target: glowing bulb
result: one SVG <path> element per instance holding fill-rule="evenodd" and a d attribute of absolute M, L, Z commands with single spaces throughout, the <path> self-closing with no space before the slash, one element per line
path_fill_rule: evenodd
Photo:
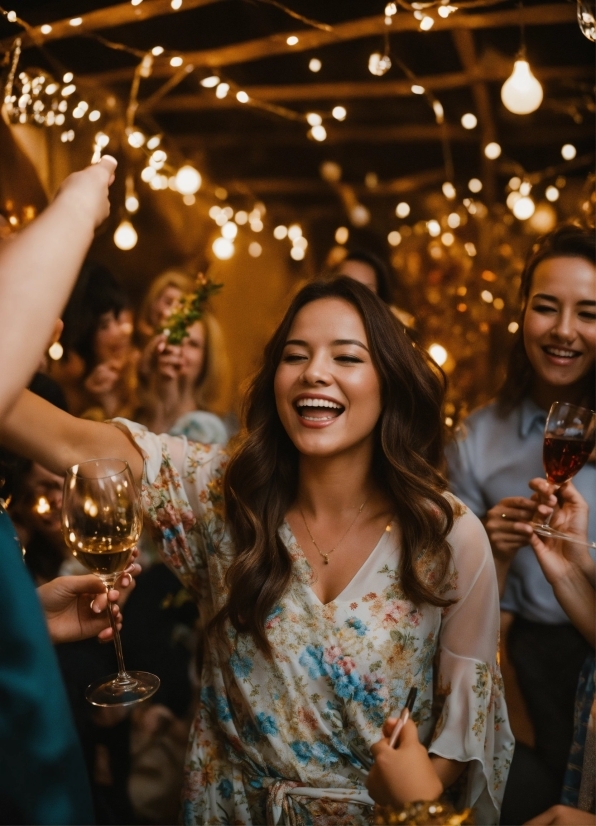
<path fill-rule="evenodd" d="M 229 240 L 233 240 L 236 238 L 238 231 L 237 225 L 233 222 L 229 221 L 221 227 L 221 236 Z"/>
<path fill-rule="evenodd" d="M 183 165 L 177 172 L 175 178 L 177 191 L 184 195 L 192 195 L 196 193 L 201 186 L 202 180 L 200 173 L 193 167 L 189 165 Z"/>
<path fill-rule="evenodd" d="M 389 55 L 382 55 L 377 52 L 369 55 L 368 68 L 371 73 L 376 76 L 383 76 L 391 67 L 391 60 Z"/>
<path fill-rule="evenodd" d="M 476 256 L 477 252 L 475 245 L 471 242 L 464 243 L 464 247 L 467 253 L 470 257 L 472 257 Z"/>
<path fill-rule="evenodd" d="M 142 0 L 131 0 L 131 5 L 133 6 L 137 6 L 141 4 Z"/>
<path fill-rule="evenodd" d="M 342 226 L 338 227 L 335 233 L 335 242 L 341 245 L 345 244 L 348 240 L 349 236 L 349 231 L 347 227 Z"/>
<path fill-rule="evenodd" d="M 221 83 L 217 86 L 215 94 L 218 99 L 224 99 L 227 95 L 229 91 L 230 87 L 228 83 Z"/>
<path fill-rule="evenodd" d="M 456 195 L 456 190 L 454 186 L 451 182 L 445 182 L 442 186 L 442 190 L 444 195 L 447 199 L 451 200 L 455 199 Z"/>
<path fill-rule="evenodd" d="M 182 66 L 183 62 L 183 58 L 180 56 L 175 56 L 170 59 L 170 65 L 173 67 L 178 67 Z"/>
<path fill-rule="evenodd" d="M 62 356 L 64 351 L 62 345 L 58 342 L 54 342 L 48 350 L 48 356 L 53 360 L 59 360 Z"/>
<path fill-rule="evenodd" d="M 434 19 L 428 15 L 424 15 L 420 22 L 420 29 L 424 31 L 430 30 L 434 25 Z"/>
<path fill-rule="evenodd" d="M 150 150 L 155 150 L 159 145 L 161 141 L 161 140 L 160 136 L 152 136 L 147 142 L 147 148 Z"/>
<path fill-rule="evenodd" d="M 231 258 L 236 250 L 231 240 L 221 237 L 217 237 L 212 244 L 212 251 L 217 258 L 221 260 L 227 260 Z"/>
<path fill-rule="evenodd" d="M 315 125 L 309 130 L 309 134 L 315 141 L 321 142 L 325 140 L 327 136 L 327 133 L 325 127 L 321 125 Z"/>
<path fill-rule="evenodd" d="M 98 147 L 102 149 L 108 145 L 110 140 L 109 136 L 102 132 L 98 132 L 95 136 L 95 142 Z"/>
<path fill-rule="evenodd" d="M 58 84 L 54 83 L 50 83 L 46 88 L 46 94 L 51 95 L 55 93 L 58 89 Z"/>
<path fill-rule="evenodd" d="M 387 239 L 390 245 L 395 247 L 399 245 L 402 240 L 402 236 L 396 229 L 388 234 Z"/>
<path fill-rule="evenodd" d="M 305 250 L 300 247 L 295 246 L 294 245 L 290 251 L 290 254 L 293 260 L 300 261 L 304 259 L 305 255 Z"/>
<path fill-rule="evenodd" d="M 409 215 L 411 210 L 409 204 L 405 202 L 400 202 L 396 207 L 395 213 L 397 217 L 401 218 L 405 218 Z"/>
<path fill-rule="evenodd" d="M 63 82 L 66 84 L 71 83 L 74 77 L 74 76 L 72 72 L 68 72 L 64 74 L 63 78 Z"/>
<path fill-rule="evenodd" d="M 546 188 L 545 194 L 546 198 L 551 202 L 557 201 L 560 195 L 559 190 L 554 186 L 550 186 Z"/>
<path fill-rule="evenodd" d="M 236 213 L 235 217 L 235 221 L 237 225 L 245 225 L 248 221 L 248 215 L 246 211 L 241 210 Z"/>
<path fill-rule="evenodd" d="M 446 232 L 441 235 L 441 239 L 442 243 L 446 246 L 451 246 L 454 242 L 455 238 L 453 234 L 449 232 Z"/>
<path fill-rule="evenodd" d="M 315 73 L 319 72 L 322 67 L 322 65 L 321 61 L 317 58 L 312 58 L 309 62 L 309 69 L 314 73 Z"/>
<path fill-rule="evenodd" d="M 77 17 L 70 19 L 69 24 L 69 25 L 73 27 L 77 27 L 81 25 L 83 21 L 81 17 Z"/>
<path fill-rule="evenodd" d="M 164 53 L 164 48 L 161 46 L 154 46 L 151 51 L 152 55 L 157 56 L 159 56 Z"/>
<path fill-rule="evenodd" d="M 292 36 L 287 37 L 286 41 L 287 45 L 292 46 L 296 45 L 299 41 L 298 37 L 294 35 L 290 35 Z"/>
<path fill-rule="evenodd" d="M 125 200 L 125 206 L 126 210 L 130 213 L 136 213 L 139 208 L 139 201 L 136 195 L 128 195 Z"/>
<path fill-rule="evenodd" d="M 302 236 L 302 230 L 299 224 L 292 224 L 288 229 L 288 235 L 289 239 L 293 241 Z"/>
<path fill-rule="evenodd" d="M 115 245 L 120 249 L 124 251 L 131 250 L 137 244 L 138 236 L 134 227 L 128 220 L 123 220 L 116 230 L 113 237 Z"/>
<path fill-rule="evenodd" d="M 262 253 L 262 246 L 258 242 L 254 241 L 249 244 L 248 251 L 250 256 L 254 258 L 259 257 Z"/>
<path fill-rule="evenodd" d="M 211 75 L 202 79 L 200 82 L 201 85 L 206 88 L 212 88 L 218 85 L 221 79 L 216 75 Z"/>
<path fill-rule="evenodd" d="M 76 87 L 75 84 L 70 84 L 62 88 L 61 92 L 62 96 L 67 97 L 69 96 L 76 91 Z"/>
<path fill-rule="evenodd" d="M 311 126 L 317 126 L 322 124 L 322 117 L 318 113 L 308 112 L 306 116 L 307 123 Z"/>
<path fill-rule="evenodd" d="M 138 148 L 142 147 L 145 142 L 145 136 L 141 131 L 135 130 L 128 135 L 128 144 L 134 148 Z"/>
<path fill-rule="evenodd" d="M 431 357 L 435 362 L 438 366 L 442 366 L 447 360 L 448 354 L 445 348 L 441 344 L 434 343 L 429 346 L 428 351 Z"/>
<path fill-rule="evenodd" d="M 278 240 L 282 240 L 287 237 L 288 233 L 287 227 L 283 225 L 279 225 L 274 228 L 273 233 L 274 238 Z"/>
<path fill-rule="evenodd" d="M 514 216 L 520 220 L 526 220 L 534 214 L 535 208 L 535 204 L 531 197 L 527 196 L 520 196 L 515 202 L 512 209 Z"/>
<path fill-rule="evenodd" d="M 514 64 L 513 72 L 503 85 L 501 91 L 501 98 L 504 105 L 510 112 L 517 114 L 527 114 L 536 110 L 541 104 L 543 97 L 542 86 L 532 73 L 528 62 L 523 59 L 517 59 Z"/>
<path fill-rule="evenodd" d="M 474 129 L 477 125 L 477 119 L 475 115 L 471 113 L 467 113 L 462 116 L 461 121 L 462 126 L 468 130 Z"/>
<path fill-rule="evenodd" d="M 182 0 L 171 0 L 171 7 L 173 10 L 177 10 L 181 8 L 182 4 Z"/>
<path fill-rule="evenodd" d="M 52 26 L 48 24 L 43 24 L 45 25 L 42 25 L 40 30 L 42 34 L 46 35 L 52 32 Z"/>
<path fill-rule="evenodd" d="M 370 221 L 371 216 L 368 208 L 362 204 L 355 204 L 350 211 L 350 219 L 353 225 L 357 227 L 362 227 L 368 224 Z"/>
<path fill-rule="evenodd" d="M 561 149 L 561 153 L 562 157 L 566 160 L 571 160 L 575 158 L 577 153 L 575 146 L 571 144 L 565 144 Z"/>
<path fill-rule="evenodd" d="M 90 121 L 93 122 L 97 121 L 101 116 L 101 112 L 98 110 L 93 110 L 89 113 L 89 117 L 88 115 Z"/>
<path fill-rule="evenodd" d="M 247 93 L 244 91 L 238 91 L 236 95 L 236 98 L 239 102 L 243 103 L 247 103 L 249 101 L 249 97 Z"/>
<path fill-rule="evenodd" d="M 425 87 L 422 87 L 424 86 L 417 84 L 415 84 L 411 86 L 411 91 L 412 93 L 417 95 L 421 95 L 425 93 Z"/>
<path fill-rule="evenodd" d="M 441 232 L 441 228 L 439 222 L 433 219 L 427 222 L 427 229 L 431 237 L 435 237 L 439 236 Z"/>
<path fill-rule="evenodd" d="M 498 158 L 501 154 L 502 150 L 500 145 L 496 142 L 490 142 L 485 146 L 484 153 L 487 158 L 493 160 Z"/>
<path fill-rule="evenodd" d="M 308 243 L 307 239 L 302 236 L 300 236 L 292 241 L 293 245 L 293 246 L 298 247 L 304 250 L 308 247 Z"/>
<path fill-rule="evenodd" d="M 342 121 L 346 118 L 347 114 L 347 110 L 342 106 L 335 106 L 332 110 L 332 115 L 337 121 Z"/>
<path fill-rule="evenodd" d="M 389 17 L 393 16 L 398 13 L 397 12 L 397 7 L 396 3 L 392 2 L 391 2 L 386 5 L 384 12 L 385 16 Z"/>
<path fill-rule="evenodd" d="M 532 186 L 529 181 L 522 181 L 519 187 L 519 193 L 523 196 L 529 195 L 531 191 L 532 187 Z"/>
<path fill-rule="evenodd" d="M 518 190 L 521 184 L 521 180 L 518 176 L 514 176 L 509 180 L 508 185 L 511 190 Z"/>
<path fill-rule="evenodd" d="M 513 321 L 508 326 L 508 331 L 513 334 L 516 333 L 519 328 L 519 324 L 517 322 Z"/>
<path fill-rule="evenodd" d="M 444 121 L 444 110 L 442 104 L 438 100 L 434 100 L 432 104 L 436 119 L 437 123 L 442 124 Z"/>
<path fill-rule="evenodd" d="M 468 187 L 472 193 L 476 193 L 480 192 L 483 186 L 481 181 L 476 178 L 472 178 L 468 183 Z"/>
<path fill-rule="evenodd" d="M 481 297 L 484 302 L 487 303 L 492 303 L 493 299 L 493 294 L 489 291 L 484 289 L 481 293 Z"/>

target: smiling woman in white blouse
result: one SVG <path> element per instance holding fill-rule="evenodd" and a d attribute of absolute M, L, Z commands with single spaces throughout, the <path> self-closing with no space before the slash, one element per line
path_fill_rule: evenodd
<path fill-rule="evenodd" d="M 425 771 L 439 791 L 458 782 L 462 804 L 476 806 L 478 823 L 496 825 L 513 744 L 507 720 L 498 663 L 498 591 L 488 539 L 478 519 L 445 490 L 445 482 L 436 469 L 441 462 L 443 381 L 422 351 L 414 347 L 387 307 L 365 287 L 346 277 L 308 285 L 297 295 L 271 341 L 247 397 L 244 437 L 230 457 L 216 447 L 188 443 L 184 437 L 158 436 L 133 423 L 99 424 L 75 420 L 26 395 L 21 398 L 1 437 L 56 470 L 99 455 L 126 458 L 143 487 L 145 509 L 162 541 L 164 559 L 194 594 L 210 626 L 205 642 L 200 703 L 191 733 L 183 806 L 184 823 L 291 824 L 367 824 L 373 804 L 365 785 L 384 720 L 400 710 L 412 685 L 419 690 L 412 716 L 417 725 Z"/>

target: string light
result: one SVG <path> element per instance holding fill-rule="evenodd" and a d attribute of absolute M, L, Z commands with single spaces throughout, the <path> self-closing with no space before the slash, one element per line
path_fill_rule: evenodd
<path fill-rule="evenodd" d="M 179 192 L 184 195 L 194 195 L 200 188 L 202 181 L 201 175 L 195 168 L 190 165 L 186 164 L 177 171 L 175 178 L 176 187 Z"/>
<path fill-rule="evenodd" d="M 234 255 L 235 249 L 234 244 L 230 240 L 223 237 L 217 237 L 212 244 L 212 251 L 217 258 L 221 260 L 229 260 Z"/>
<path fill-rule="evenodd" d="M 137 233 L 133 225 L 127 220 L 123 220 L 117 228 L 113 236 L 115 245 L 121 250 L 126 251 L 130 250 L 136 246 L 138 239 Z"/>
<path fill-rule="evenodd" d="M 341 121 L 345 120 L 347 114 L 347 110 L 342 106 L 335 106 L 332 110 L 332 115 L 336 120 Z"/>
<path fill-rule="evenodd" d="M 433 27 L 435 22 L 433 18 L 425 14 L 420 21 L 420 25 L 419 26 L 422 31 L 429 31 Z"/>
<path fill-rule="evenodd" d="M 140 5 L 143 1 L 144 0 L 131 0 L 131 4 L 132 6 L 136 6 Z"/>
<path fill-rule="evenodd" d="M 161 137 L 156 135 L 152 137 L 148 140 L 146 145 L 149 150 L 154 150 L 159 146 L 161 141 Z"/>
<path fill-rule="evenodd" d="M 290 255 L 292 259 L 296 261 L 300 261 L 304 259 L 305 255 L 305 250 L 300 247 L 294 246 L 290 251 Z"/>
<path fill-rule="evenodd" d="M 410 205 L 406 202 L 401 202 L 397 204 L 395 211 L 397 217 L 401 218 L 405 218 L 409 215 L 411 210 Z"/>
<path fill-rule="evenodd" d="M 491 292 L 487 290 L 483 290 L 481 293 L 481 299 L 486 303 L 492 303 L 494 298 L 492 293 Z"/>
<path fill-rule="evenodd" d="M 309 130 L 308 134 L 316 141 L 321 142 L 325 140 L 327 136 L 327 133 L 325 127 L 319 124 L 314 126 Z"/>
<path fill-rule="evenodd" d="M 348 242 L 349 236 L 349 232 L 348 228 L 344 226 L 341 226 L 336 229 L 335 235 L 335 239 L 336 243 L 342 245 Z"/>
<path fill-rule="evenodd" d="M 514 68 L 512 74 L 504 83 L 501 90 L 501 98 L 504 105 L 509 111 L 515 114 L 528 114 L 539 108 L 543 98 L 542 86 L 532 73 L 528 62 L 522 56 L 514 62 Z"/>
<path fill-rule="evenodd" d="M 398 246 L 402 242 L 402 237 L 399 231 L 395 230 L 388 233 L 387 239 L 390 245 L 394 247 Z"/>
<path fill-rule="evenodd" d="M 183 62 L 183 58 L 180 56 L 173 56 L 170 60 L 170 65 L 175 68 L 182 66 Z"/>
<path fill-rule="evenodd" d="M 317 126 L 322 124 L 322 117 L 318 113 L 308 112 L 306 116 L 307 123 L 311 126 Z"/>
<path fill-rule="evenodd" d="M 422 95 L 425 93 L 425 89 L 426 88 L 421 85 L 417 84 L 413 84 L 411 87 L 411 92 L 414 94 L 418 95 Z"/>
<path fill-rule="evenodd" d="M 378 51 L 369 55 L 368 68 L 371 73 L 376 76 L 383 76 L 390 69 L 392 64 L 389 55 L 385 54 L 381 55 Z"/>
<path fill-rule="evenodd" d="M 442 191 L 445 197 L 449 200 L 455 199 L 457 193 L 455 188 L 452 183 L 447 181 L 443 183 L 442 187 Z"/>
<path fill-rule="evenodd" d="M 576 157 L 577 151 L 574 145 L 570 144 L 565 144 L 561 149 L 561 153 L 562 157 L 566 160 L 571 160 Z"/>
<path fill-rule="evenodd" d="M 441 241 L 445 246 L 449 246 L 453 245 L 455 239 L 454 235 L 450 232 L 446 232 L 441 235 Z"/>
<path fill-rule="evenodd" d="M 529 195 L 531 191 L 532 187 L 531 183 L 528 181 L 524 181 L 520 183 L 519 189 L 519 193 L 523 196 Z"/>
<path fill-rule="evenodd" d="M 560 195 L 559 191 L 556 187 L 552 185 L 546 188 L 545 195 L 547 200 L 551 202 L 555 202 L 559 199 Z"/>
<path fill-rule="evenodd" d="M 448 354 L 445 348 L 441 345 L 437 343 L 433 343 L 428 347 L 428 352 L 431 357 L 435 362 L 440 367 L 444 365 L 448 358 Z"/>
<path fill-rule="evenodd" d="M 471 178 L 468 183 L 468 187 L 472 193 L 476 193 L 480 192 L 483 187 L 482 182 L 477 178 Z"/>
<path fill-rule="evenodd" d="M 129 134 L 127 139 L 130 146 L 134 148 L 140 148 L 144 145 L 145 141 L 145 136 L 142 132 L 138 130 L 134 130 Z"/>
<path fill-rule="evenodd" d="M 171 0 L 171 8 L 174 10 L 179 10 L 182 6 L 182 0 Z"/>
<path fill-rule="evenodd" d="M 439 222 L 433 219 L 428 221 L 426 225 L 428 233 L 432 237 L 438 237 L 441 233 L 441 228 Z"/>
<path fill-rule="evenodd" d="M 200 82 L 201 85 L 206 88 L 212 88 L 216 86 L 220 83 L 220 78 L 216 75 L 211 75 L 202 79 Z"/>
<path fill-rule="evenodd" d="M 298 44 L 299 40 L 300 39 L 296 36 L 294 35 L 290 35 L 286 40 L 287 45 L 292 46 Z"/>
<path fill-rule="evenodd" d="M 438 14 L 443 18 L 447 18 L 453 13 L 458 10 L 456 6 L 448 5 L 441 5 L 438 9 Z"/>
<path fill-rule="evenodd" d="M 512 321 L 514 322 L 510 322 L 507 328 L 509 333 L 513 334 L 517 332 L 519 328 L 519 326 L 518 322 Z"/>
<path fill-rule="evenodd" d="M 236 95 L 236 99 L 241 103 L 247 103 L 249 100 L 249 95 L 244 91 L 238 91 Z"/>
<path fill-rule="evenodd" d="M 321 69 L 322 65 L 321 61 L 317 58 L 311 58 L 308 65 L 309 70 L 314 73 L 318 73 Z"/>
<path fill-rule="evenodd" d="M 215 94 L 218 99 L 224 99 L 227 95 L 230 89 L 230 85 L 224 82 L 220 82 L 216 89 Z"/>
<path fill-rule="evenodd" d="M 133 194 L 126 196 L 125 203 L 125 207 L 127 211 L 132 214 L 136 213 L 139 208 L 139 201 L 137 196 Z"/>
<path fill-rule="evenodd" d="M 535 208 L 535 204 L 531 197 L 527 196 L 520 196 L 515 202 L 512 209 L 514 216 L 520 220 L 527 220 L 534 214 Z"/>
<path fill-rule="evenodd" d="M 485 146 L 484 153 L 487 158 L 491 160 L 497 159 L 501 154 L 502 150 L 500 145 L 496 142 L 490 142 Z"/>
<path fill-rule="evenodd" d="M 273 231 L 273 235 L 276 240 L 282 240 L 286 238 L 288 234 L 288 228 L 283 225 L 277 225 Z"/>
<path fill-rule="evenodd" d="M 369 223 L 371 217 L 370 212 L 366 206 L 358 203 L 353 206 L 350 211 L 350 219 L 353 225 L 357 227 L 363 227 Z"/>
<path fill-rule="evenodd" d="M 461 223 L 461 219 L 458 213 L 454 212 L 448 215 L 447 220 L 448 225 L 451 229 L 455 229 L 459 227 Z"/>
<path fill-rule="evenodd" d="M 467 113 L 462 116 L 461 120 L 461 124 L 465 129 L 469 130 L 474 129 L 477 125 L 477 119 L 475 115 L 471 113 Z"/>
<path fill-rule="evenodd" d="M 69 25 L 73 27 L 77 27 L 81 25 L 83 21 L 81 17 L 74 17 L 76 18 L 72 18 L 69 22 Z"/>
<path fill-rule="evenodd" d="M 152 48 L 151 53 L 154 56 L 159 56 L 163 54 L 165 49 L 161 46 L 156 46 Z"/>
<path fill-rule="evenodd" d="M 246 211 L 240 209 L 235 216 L 235 223 L 241 226 L 246 224 L 248 220 L 248 215 Z"/>
<path fill-rule="evenodd" d="M 45 24 L 41 26 L 40 30 L 42 34 L 46 35 L 50 34 L 52 30 L 52 26 L 49 24 Z"/>
<path fill-rule="evenodd" d="M 254 241 L 249 244 L 248 251 L 249 255 L 254 258 L 260 257 L 262 253 L 262 246 L 258 242 Z"/>

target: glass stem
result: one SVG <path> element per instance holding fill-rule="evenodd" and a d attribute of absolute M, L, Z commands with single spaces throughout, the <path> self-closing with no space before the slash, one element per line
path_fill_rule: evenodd
<path fill-rule="evenodd" d="M 550 526 L 550 522 L 553 516 L 554 512 L 554 509 L 547 517 L 543 518 L 542 523 L 542 524 L 545 528 Z M 555 488 L 555 493 L 559 490 L 560 486 L 561 485 L 557 485 Z M 548 477 L 547 480 L 548 482 Z"/>
<path fill-rule="evenodd" d="M 108 602 L 107 610 L 110 623 L 113 633 L 113 638 L 116 654 L 118 666 L 118 673 L 116 681 L 121 684 L 129 684 L 134 682 L 126 672 L 123 655 L 121 640 L 116 621 L 112 609 L 112 603 Z M 113 587 L 114 582 L 105 582 L 107 595 Z"/>

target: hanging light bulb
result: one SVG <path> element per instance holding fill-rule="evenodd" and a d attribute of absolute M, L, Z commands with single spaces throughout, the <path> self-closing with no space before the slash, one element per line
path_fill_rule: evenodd
<path fill-rule="evenodd" d="M 138 236 L 134 226 L 128 220 L 123 220 L 117 228 L 113 236 L 115 245 L 122 250 L 127 251 L 133 248 L 137 244 Z"/>
<path fill-rule="evenodd" d="M 189 165 L 183 165 L 177 172 L 175 178 L 177 191 L 184 195 L 192 195 L 196 193 L 201 186 L 202 180 L 200 173 L 193 167 Z"/>
<path fill-rule="evenodd" d="M 371 73 L 376 76 L 383 76 L 391 67 L 391 60 L 388 54 L 381 55 L 378 51 L 369 56 L 368 68 Z"/>
<path fill-rule="evenodd" d="M 501 98 L 504 105 L 509 111 L 515 114 L 527 114 L 537 110 L 543 99 L 543 93 L 542 86 L 532 73 L 529 64 L 522 54 L 515 62 L 513 72 L 503 85 L 501 91 Z"/>
<path fill-rule="evenodd" d="M 535 208 L 534 200 L 527 194 L 526 196 L 520 196 L 515 202 L 512 209 L 514 216 L 520 220 L 526 220 L 534 214 Z"/>

